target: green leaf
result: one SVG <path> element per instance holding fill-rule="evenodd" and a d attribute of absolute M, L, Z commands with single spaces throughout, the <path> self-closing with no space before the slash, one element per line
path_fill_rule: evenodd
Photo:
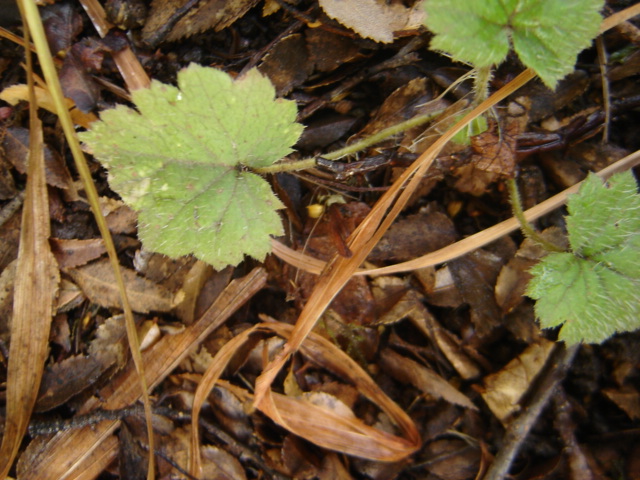
<path fill-rule="evenodd" d="M 304 128 L 295 122 L 297 110 L 294 102 L 275 98 L 275 91 L 269 80 L 254 70 L 235 80 L 222 71 L 193 64 L 178 73 L 178 88 L 155 81 L 150 88 L 133 91 L 132 98 L 138 111 L 121 105 L 101 114 L 101 120 L 92 124 L 91 130 L 79 135 L 108 170 L 110 186 L 126 203 L 139 212 L 139 235 L 146 248 L 173 257 L 192 254 L 218 268 L 241 262 L 245 254 L 261 260 L 270 250 L 270 235 L 280 235 L 283 229 L 277 211 L 282 205 L 263 178 L 247 170 L 270 165 L 288 154 Z"/>
<path fill-rule="evenodd" d="M 568 343 L 591 342 L 602 342 L 615 333 L 640 329 L 640 199 L 635 178 L 629 171 L 612 177 L 607 188 L 596 175 L 590 174 L 576 195 L 571 196 L 568 201 L 567 230 L 572 251 L 568 253 L 551 253 L 530 270 L 533 275 L 526 294 L 537 300 L 535 310 L 543 327 L 548 328 L 563 325 L 558 338 Z"/>
<path fill-rule="evenodd" d="M 430 0 L 425 2 L 426 17 L 425 24 L 435 35 L 431 47 L 446 52 L 456 60 L 469 63 L 479 68 L 498 64 L 504 60 L 512 42 L 514 49 L 524 64 L 533 69 L 547 86 L 554 89 L 557 82 L 573 70 L 579 52 L 590 45 L 592 39 L 598 34 L 601 18 L 599 11 L 603 5 L 603 0 Z"/>

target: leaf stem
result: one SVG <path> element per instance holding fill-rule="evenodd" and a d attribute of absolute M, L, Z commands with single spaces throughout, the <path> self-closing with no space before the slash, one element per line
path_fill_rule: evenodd
<path fill-rule="evenodd" d="M 565 250 L 551 242 L 548 241 L 541 236 L 527 220 L 524 214 L 520 196 L 515 178 L 509 178 L 506 182 L 509 194 L 509 198 L 514 216 L 518 220 L 521 229 L 524 235 L 542 246 L 546 250 L 550 252 L 564 252 Z"/>
<path fill-rule="evenodd" d="M 441 109 L 427 114 L 421 115 L 415 117 L 382 130 L 375 134 L 322 156 L 324 158 L 328 160 L 337 160 L 348 155 L 356 153 L 397 134 L 428 122 L 432 120 L 445 110 Z M 254 170 L 257 173 L 262 175 L 309 169 L 316 166 L 316 158 L 312 157 L 296 161 L 277 163 L 271 166 L 259 168 Z"/>
<path fill-rule="evenodd" d="M 492 66 L 478 67 L 475 68 L 474 87 L 474 99 L 472 104 L 472 108 L 478 105 L 482 102 L 488 97 L 489 89 L 489 84 L 492 77 Z"/>

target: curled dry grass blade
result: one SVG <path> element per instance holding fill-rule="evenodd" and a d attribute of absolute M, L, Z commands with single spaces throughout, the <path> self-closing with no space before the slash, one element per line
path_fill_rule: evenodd
<path fill-rule="evenodd" d="M 298 349 L 328 305 L 364 261 L 379 240 L 402 210 L 406 203 L 421 181 L 424 175 L 440 151 L 452 137 L 474 119 L 533 78 L 535 74 L 530 70 L 526 70 L 507 85 L 495 93 L 464 117 L 416 160 L 397 180 L 381 198 L 348 240 L 348 245 L 353 255 L 347 258 L 336 255 L 327 264 L 319 278 L 313 291 L 299 317 L 294 330 L 280 353 L 266 368 L 256 382 L 255 406 L 262 411 L 273 418 L 278 416 L 278 408 L 274 403 L 270 388 L 273 380 L 292 353 Z"/>
<path fill-rule="evenodd" d="M 355 417 L 341 415 L 303 399 L 275 393 L 270 393 L 276 410 L 265 412 L 277 423 L 291 432 L 320 446 L 343 453 L 378 461 L 396 461 L 405 458 L 420 447 L 420 438 L 414 423 L 404 411 L 384 393 L 358 364 L 334 344 L 318 335 L 311 333 L 301 347 L 301 352 L 317 365 L 330 371 L 356 387 L 360 393 L 380 408 L 400 428 L 401 436 L 392 435 L 367 425 Z M 192 415 L 192 431 L 190 465 L 190 473 L 197 477 L 200 473 L 199 443 L 198 436 L 198 419 L 200 411 L 210 392 L 239 348 L 256 335 L 276 334 L 284 338 L 290 337 L 294 326 L 273 322 L 260 324 L 243 332 L 224 345 L 216 355 L 201 380 L 194 396 Z"/>

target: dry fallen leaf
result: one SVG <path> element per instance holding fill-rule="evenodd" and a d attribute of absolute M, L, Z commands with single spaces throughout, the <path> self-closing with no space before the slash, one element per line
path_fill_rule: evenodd
<path fill-rule="evenodd" d="M 0 449 L 0 478 L 5 478 L 9 472 L 26 431 L 37 395 L 49 346 L 49 335 L 54 304 L 59 281 L 59 271 L 48 243 L 50 232 L 49 205 L 45 179 L 42 125 L 32 109 L 30 148 L 27 188 L 23 210 L 19 250 L 14 288 L 13 315 L 6 385 L 6 415 L 4 435 Z"/>
<path fill-rule="evenodd" d="M 391 43 L 394 39 L 394 32 L 417 29 L 422 23 L 424 12 L 421 6 L 421 2 L 417 2 L 411 9 L 397 3 L 388 6 L 385 2 L 373 0 L 319 0 L 320 5 L 327 15 L 353 30 L 363 37 L 372 39 L 378 42 Z"/>
<path fill-rule="evenodd" d="M 154 46 L 165 40 L 170 42 L 178 40 L 212 28 L 219 31 L 233 23 L 257 3 L 257 0 L 208 0 L 201 2 L 195 2 L 188 0 L 153 0 L 150 12 L 142 32 L 142 40 L 150 45 Z"/>
<path fill-rule="evenodd" d="M 50 242 L 52 249 L 60 268 L 71 268 L 86 264 L 88 262 L 96 259 L 103 255 L 106 251 L 102 238 L 88 239 L 65 239 L 51 238 Z"/>
<path fill-rule="evenodd" d="M 611 388 L 603 389 L 602 393 L 628 415 L 631 420 L 636 420 L 640 419 L 640 394 L 637 389 L 630 386 L 624 386 L 620 388 Z"/>
<path fill-rule="evenodd" d="M 487 376 L 484 380 L 485 390 L 482 394 L 485 401 L 495 416 L 504 424 L 508 423 L 513 414 L 517 413 L 520 408 L 519 403 L 545 364 L 556 343 L 541 337 L 536 343 L 532 343 L 525 351 L 506 365 L 501 371 Z"/>
<path fill-rule="evenodd" d="M 45 411 L 62 404 L 68 399 L 89 387 L 109 369 L 114 366 L 117 370 L 124 366 L 125 356 L 125 329 L 123 316 L 119 315 L 106 320 L 96 331 L 96 337 L 89 346 L 87 356 L 81 355 L 68 358 L 47 368 L 44 374 L 38 398 L 37 411 Z"/>
<path fill-rule="evenodd" d="M 441 398 L 451 403 L 475 410 L 478 409 L 469 398 L 432 370 L 428 369 L 414 361 L 403 356 L 390 349 L 386 348 L 380 354 L 380 363 L 383 368 L 389 371 L 391 376 L 403 382 L 410 383 L 424 393 L 432 397 L 439 399 Z"/>
<path fill-rule="evenodd" d="M 95 304 L 108 308 L 121 308 L 121 303 L 113 271 L 108 259 L 103 259 L 78 268 L 68 270 L 67 272 L 80 287 L 88 298 Z M 159 285 L 137 275 L 131 269 L 121 268 L 131 307 L 135 312 L 146 313 L 151 311 L 168 312 L 178 304 L 183 294 L 175 295 Z"/>

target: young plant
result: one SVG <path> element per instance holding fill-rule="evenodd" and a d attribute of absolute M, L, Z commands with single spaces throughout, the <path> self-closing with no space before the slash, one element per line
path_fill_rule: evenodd
<path fill-rule="evenodd" d="M 558 81 L 573 70 L 578 53 L 590 45 L 597 34 L 601 20 L 599 12 L 603 5 L 603 0 L 429 0 L 423 3 L 426 13 L 425 25 L 435 35 L 431 42 L 431 48 L 442 51 L 451 56 L 453 60 L 467 63 L 474 67 L 474 85 L 475 95 L 473 106 L 479 105 L 488 95 L 488 89 L 493 67 L 503 62 L 512 46 L 523 64 L 532 69 L 548 87 L 554 89 Z M 469 144 L 468 138 L 488 129 L 485 117 L 478 117 L 469 126 L 468 130 L 460 133 L 454 140 L 458 143 Z"/>
<path fill-rule="evenodd" d="M 178 88 L 155 81 L 150 88 L 133 91 L 132 98 L 138 111 L 122 105 L 101 114 L 101 120 L 92 124 L 91 130 L 79 136 L 108 170 L 110 187 L 130 206 L 138 212 L 139 237 L 147 249 L 174 257 L 192 254 L 217 268 L 240 263 L 245 254 L 260 260 L 271 250 L 269 235 L 281 235 L 284 229 L 276 210 L 283 207 L 264 179 L 250 170 L 271 165 L 289 153 L 304 128 L 295 121 L 297 110 L 295 102 L 275 98 L 275 91 L 270 81 L 254 69 L 235 81 L 222 71 L 193 64 L 178 73 Z"/>
<path fill-rule="evenodd" d="M 601 20 L 599 12 L 603 5 L 603 0 L 430 0 L 423 3 L 427 15 L 425 24 L 435 35 L 431 43 L 431 48 L 445 52 L 455 60 L 468 63 L 477 68 L 477 94 L 486 95 L 486 87 L 490 78 L 490 69 L 504 60 L 512 46 L 524 65 L 533 69 L 546 85 L 553 89 L 557 82 L 573 70 L 578 53 L 589 45 L 598 33 Z"/>
<path fill-rule="evenodd" d="M 606 187 L 596 175 L 590 173 L 578 193 L 569 197 L 567 224 L 570 252 L 551 252 L 531 270 L 533 277 L 528 286 L 527 294 L 536 300 L 535 310 L 542 326 L 548 328 L 563 325 L 558 338 L 570 344 L 582 342 L 601 343 L 615 333 L 640 329 L 640 198 L 636 181 L 631 171 L 612 176 Z"/>

